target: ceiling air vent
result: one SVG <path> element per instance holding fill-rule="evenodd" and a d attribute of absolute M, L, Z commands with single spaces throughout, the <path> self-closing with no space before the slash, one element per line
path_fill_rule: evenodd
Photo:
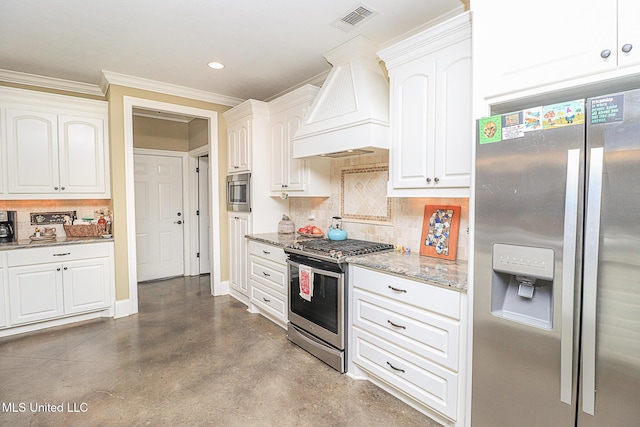
<path fill-rule="evenodd" d="M 367 6 L 360 4 L 357 6 L 347 11 L 339 18 L 335 20 L 332 24 L 332 26 L 336 27 L 346 32 L 350 31 L 357 26 L 376 15 L 377 13 Z"/>

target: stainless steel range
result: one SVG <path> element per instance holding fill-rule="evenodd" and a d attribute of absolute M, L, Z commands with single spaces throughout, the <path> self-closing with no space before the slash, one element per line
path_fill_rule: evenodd
<path fill-rule="evenodd" d="M 283 250 L 288 254 L 289 310 L 288 338 L 338 371 L 345 372 L 345 354 L 347 338 L 346 317 L 348 278 L 347 265 L 345 261 L 347 257 L 363 255 L 393 249 L 393 245 L 352 239 L 337 241 L 325 239 L 313 239 L 294 243 Z"/>

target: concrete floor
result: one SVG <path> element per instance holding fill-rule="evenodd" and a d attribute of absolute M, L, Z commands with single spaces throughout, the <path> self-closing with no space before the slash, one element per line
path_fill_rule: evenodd
<path fill-rule="evenodd" d="M 98 320 L 0 339 L 0 425 L 111 426 L 154 425 L 282 426 L 439 426 L 428 418 L 366 381 L 357 381 L 338 373 L 287 340 L 285 331 L 261 316 L 247 313 L 245 306 L 228 296 L 210 297 L 209 276 L 191 277 L 139 284 L 139 314 L 127 318 Z M 63 413 L 54 412 L 61 404 Z"/>

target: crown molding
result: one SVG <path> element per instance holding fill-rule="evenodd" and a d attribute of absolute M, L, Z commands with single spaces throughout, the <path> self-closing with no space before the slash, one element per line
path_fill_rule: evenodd
<path fill-rule="evenodd" d="M 17 84 L 51 89 L 71 92 L 103 97 L 105 94 L 98 85 L 78 82 L 62 79 L 19 72 L 15 71 L 0 69 L 0 81 Z"/>
<path fill-rule="evenodd" d="M 171 84 L 103 70 L 100 83 L 101 89 L 105 94 L 111 84 L 150 91 L 192 99 L 233 107 L 244 101 L 244 99 L 237 98 Z"/>

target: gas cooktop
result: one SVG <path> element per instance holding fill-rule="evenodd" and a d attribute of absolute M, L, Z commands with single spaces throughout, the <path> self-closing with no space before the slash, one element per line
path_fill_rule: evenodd
<path fill-rule="evenodd" d="M 285 252 L 291 253 L 334 262 L 344 262 L 345 257 L 362 255 L 389 250 L 395 247 L 391 244 L 373 242 L 354 239 L 338 240 L 318 239 L 307 240 L 299 241 L 284 248 Z"/>

